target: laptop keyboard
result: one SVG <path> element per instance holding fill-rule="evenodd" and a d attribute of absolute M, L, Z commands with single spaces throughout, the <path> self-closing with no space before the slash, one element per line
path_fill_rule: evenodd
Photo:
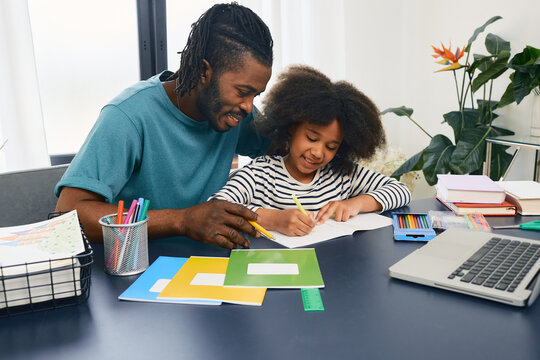
<path fill-rule="evenodd" d="M 482 247 L 452 273 L 447 277 L 450 279 L 458 279 L 462 282 L 483 286 L 509 292 L 513 292 L 537 261 L 540 257 L 540 244 L 532 244 L 520 241 L 493 237 Z"/>

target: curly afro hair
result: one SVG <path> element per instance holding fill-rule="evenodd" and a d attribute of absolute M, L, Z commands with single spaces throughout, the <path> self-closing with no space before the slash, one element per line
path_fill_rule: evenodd
<path fill-rule="evenodd" d="M 348 172 L 352 170 L 355 163 L 361 159 L 368 159 L 373 156 L 376 150 L 385 143 L 385 135 L 378 108 L 369 98 L 351 84 L 345 81 L 332 82 L 329 78 L 317 70 L 305 65 L 290 66 L 286 71 L 279 75 L 278 80 L 266 96 L 263 102 L 263 115 L 256 120 L 256 125 L 261 133 L 265 134 L 272 138 L 272 143 L 268 155 L 286 155 L 288 151 L 290 138 L 289 129 L 296 124 L 306 122 L 320 126 L 328 126 L 337 118 L 343 134 L 343 141 L 330 165 L 338 171 Z"/>

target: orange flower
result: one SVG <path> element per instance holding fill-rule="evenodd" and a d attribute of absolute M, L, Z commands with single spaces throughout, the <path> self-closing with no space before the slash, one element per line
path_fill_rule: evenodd
<path fill-rule="evenodd" d="M 451 50 L 451 42 L 448 48 L 445 47 L 441 41 L 442 50 L 432 46 L 433 50 L 434 50 L 435 54 L 431 55 L 435 58 L 440 58 L 442 59 L 436 62 L 442 65 L 449 65 L 448 67 L 441 69 L 435 72 L 459 69 L 463 66 L 458 62 L 464 54 L 465 46 L 460 49 L 458 46 L 454 54 Z"/>

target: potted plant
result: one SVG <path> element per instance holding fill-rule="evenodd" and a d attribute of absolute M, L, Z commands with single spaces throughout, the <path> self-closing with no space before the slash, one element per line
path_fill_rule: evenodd
<path fill-rule="evenodd" d="M 454 136 L 453 140 L 442 134 L 431 135 L 412 118 L 413 110 L 407 107 L 391 108 L 384 110 L 382 114 L 391 113 L 408 118 L 431 138 L 429 145 L 402 164 L 391 176 L 398 179 L 404 174 L 413 171 L 422 171 L 428 184 L 433 185 L 437 183 L 437 174 L 482 174 L 485 155 L 485 138 L 494 136 L 513 135 L 512 131 L 496 126 L 492 122 L 498 117 L 494 112 L 499 103 L 491 99 L 492 93 L 493 81 L 507 70 L 510 56 L 510 43 L 493 34 L 486 35 L 485 45 L 488 55 L 474 54 L 470 63 L 472 44 L 488 25 L 500 19 L 500 15 L 490 18 L 482 27 L 477 28 L 464 47 L 455 51 L 442 45 L 442 49 L 434 47 L 434 57 L 442 59 L 438 63 L 446 66 L 438 72 L 453 72 L 458 102 L 458 110 L 443 114 L 443 123 L 447 123 L 452 128 Z M 506 152 L 507 146 L 493 144 L 490 176 L 495 179 L 501 178 L 511 161 L 511 155 Z M 482 88 L 482 99 L 475 102 L 474 94 Z M 460 84 L 458 78 L 458 71 L 462 71 Z M 466 53 L 464 64 L 459 63 Z"/>

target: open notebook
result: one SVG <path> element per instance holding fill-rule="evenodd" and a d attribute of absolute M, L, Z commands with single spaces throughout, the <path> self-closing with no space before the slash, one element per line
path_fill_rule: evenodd
<path fill-rule="evenodd" d="M 491 233 L 460 229 L 448 229 L 417 250 L 407 256 L 389 268 L 391 277 L 462 293 L 517 306 L 528 306 L 532 304 L 538 295 L 540 288 L 539 274 L 540 270 L 540 241 Z"/>

